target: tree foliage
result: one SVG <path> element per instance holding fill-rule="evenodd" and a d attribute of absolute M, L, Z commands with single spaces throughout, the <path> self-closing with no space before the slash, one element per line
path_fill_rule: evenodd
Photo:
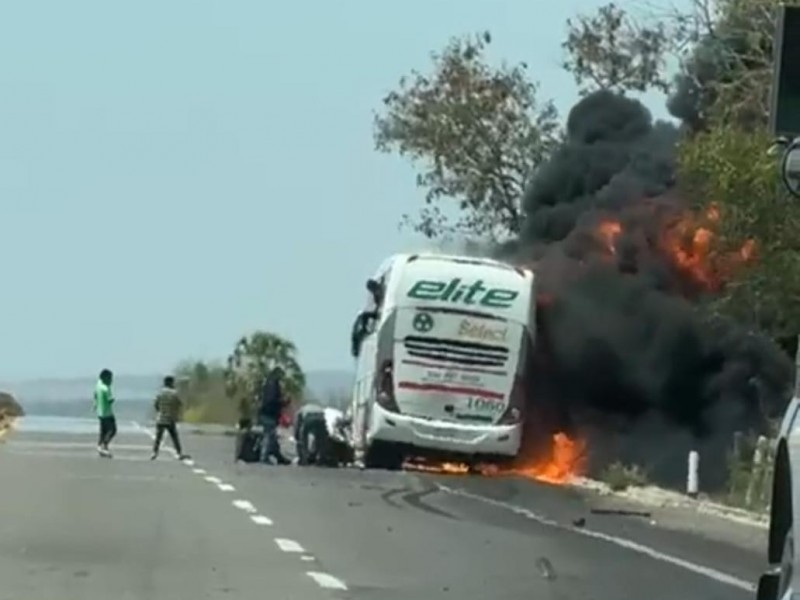
<path fill-rule="evenodd" d="M 722 211 L 719 234 L 719 252 L 748 248 L 748 241 L 753 240 L 756 261 L 730 284 L 715 306 L 720 312 L 750 325 L 753 329 L 766 330 L 778 339 L 795 335 L 800 317 L 800 248 L 796 233 L 800 227 L 800 204 L 787 197 L 779 187 L 777 158 L 764 152 L 771 139 L 765 132 L 755 133 L 744 128 L 715 128 L 683 141 L 679 155 L 679 171 L 681 184 L 686 194 L 706 202 L 718 202 Z"/>
<path fill-rule="evenodd" d="M 384 152 L 396 152 L 424 165 L 416 183 L 426 190 L 426 204 L 416 220 L 406 217 L 416 230 L 430 238 L 454 234 L 500 239 L 519 232 L 524 218 L 520 204 L 522 194 L 535 169 L 548 155 L 557 138 L 558 125 L 553 104 L 537 100 L 537 86 L 528 79 L 525 64 L 490 66 L 486 59 L 486 50 L 491 41 L 490 34 L 453 39 L 442 52 L 433 55 L 433 70 L 428 75 L 415 71 L 400 80 L 398 89 L 389 93 L 383 100 L 383 113 L 375 116 L 375 141 L 377 149 Z"/>
<path fill-rule="evenodd" d="M 750 128 L 765 126 L 768 116 L 776 11 L 782 0 L 693 0 L 687 10 L 670 9 L 634 15 L 612 3 L 601 7 L 593 15 L 581 15 L 568 22 L 565 65 L 585 91 L 605 87 L 625 92 L 641 92 L 655 89 L 670 93 L 669 111 L 694 130 L 705 129 L 715 123 L 736 123 Z M 677 76 L 670 81 L 664 69 L 669 64 L 677 64 Z M 798 4 L 799 0 L 790 0 L 785 4 Z"/>
<path fill-rule="evenodd" d="M 190 422 L 231 423 L 236 422 L 237 408 L 226 396 L 226 368 L 220 364 L 197 361 L 187 361 L 180 364 L 175 370 L 175 374 L 178 386 L 178 390 L 184 403 L 184 419 Z"/>
<path fill-rule="evenodd" d="M 305 386 L 305 375 L 297 359 L 297 350 L 294 343 L 276 334 L 257 330 L 249 336 L 242 337 L 237 343 L 228 358 L 225 375 L 227 395 L 242 405 L 252 401 L 261 383 L 269 372 L 276 367 L 281 367 L 284 372 L 284 391 L 292 400 L 299 401 Z"/>
<path fill-rule="evenodd" d="M 580 15 L 567 21 L 568 35 L 562 45 L 567 55 L 563 67 L 573 75 L 583 95 L 600 88 L 622 94 L 627 91 L 643 92 L 653 88 L 667 92 L 669 83 L 664 73 L 664 63 L 671 41 L 664 23 L 643 24 L 632 18 L 613 2 L 599 8 L 594 15 Z"/>
<path fill-rule="evenodd" d="M 0 422 L 5 418 L 12 418 L 22 416 L 24 415 L 24 411 L 19 403 L 14 396 L 9 393 L 0 391 Z"/>
<path fill-rule="evenodd" d="M 254 399 L 259 385 L 270 370 L 279 365 L 285 372 L 284 389 L 291 400 L 299 401 L 304 391 L 305 377 L 297 359 L 297 350 L 292 342 L 272 333 L 257 331 L 239 339 L 224 364 L 199 361 L 186 361 L 177 366 L 175 373 L 179 392 L 185 404 L 184 419 L 193 422 L 234 424 L 243 415 L 252 413 Z"/>

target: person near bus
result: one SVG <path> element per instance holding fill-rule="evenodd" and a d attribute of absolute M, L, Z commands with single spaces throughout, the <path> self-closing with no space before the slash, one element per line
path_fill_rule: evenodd
<path fill-rule="evenodd" d="M 156 432 L 151 460 L 155 460 L 158 456 L 161 443 L 165 431 L 169 434 L 175 451 L 181 460 L 189 457 L 183 453 L 177 427 L 177 423 L 182 413 L 182 401 L 175 388 L 175 380 L 173 376 L 166 376 L 163 381 L 163 386 L 155 398 L 154 406 L 157 413 Z"/>
<path fill-rule="evenodd" d="M 303 465 L 314 464 L 318 462 L 321 443 L 327 435 L 324 410 L 322 406 L 313 403 L 303 404 L 295 416 L 294 434 L 298 464 Z M 313 446 L 311 440 L 313 436 Z"/>
<path fill-rule="evenodd" d="M 283 383 L 283 370 L 279 367 L 274 367 L 266 377 L 261 387 L 260 394 L 260 402 L 258 415 L 259 421 L 263 428 L 263 438 L 260 456 L 261 463 L 270 463 L 270 457 L 274 457 L 277 463 L 283 465 L 290 464 L 289 460 L 282 454 L 278 437 L 278 428 L 282 414 L 286 404 L 284 396 Z"/>
<path fill-rule="evenodd" d="M 109 444 L 115 436 L 117 432 L 116 420 L 114 414 L 114 398 L 112 390 L 113 374 L 111 370 L 107 369 L 103 369 L 100 373 L 94 389 L 94 407 L 99 423 L 98 452 L 100 456 L 111 458 L 112 455 L 109 449 Z"/>

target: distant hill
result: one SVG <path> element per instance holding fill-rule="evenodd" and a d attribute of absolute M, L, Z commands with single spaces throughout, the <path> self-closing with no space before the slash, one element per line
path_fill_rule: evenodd
<path fill-rule="evenodd" d="M 95 377 L 77 377 L 73 378 L 45 378 L 5 383 L 0 382 L 0 388 L 12 393 L 28 411 L 38 412 L 35 405 L 51 406 L 59 404 L 80 402 L 85 405 L 90 405 L 95 381 Z M 310 396 L 323 403 L 331 398 L 348 397 L 354 374 L 343 370 L 319 370 L 307 372 L 307 390 Z M 161 375 L 117 375 L 115 379 L 115 394 L 120 401 L 149 401 L 161 385 Z"/>

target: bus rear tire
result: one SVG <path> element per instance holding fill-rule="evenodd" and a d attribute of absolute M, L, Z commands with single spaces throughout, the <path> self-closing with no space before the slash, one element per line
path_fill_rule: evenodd
<path fill-rule="evenodd" d="M 378 469 L 395 471 L 401 469 L 405 458 L 404 454 L 399 447 L 394 444 L 385 442 L 373 442 L 366 451 L 365 456 L 365 466 L 369 469 Z"/>

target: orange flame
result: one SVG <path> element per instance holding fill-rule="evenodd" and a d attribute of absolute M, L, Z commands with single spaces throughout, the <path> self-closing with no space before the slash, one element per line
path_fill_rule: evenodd
<path fill-rule="evenodd" d="M 746 240 L 738 250 L 731 252 L 717 251 L 714 247 L 716 235 L 714 230 L 718 227 L 721 216 L 720 207 L 712 202 L 700 216 L 687 212 L 677 221 L 669 225 L 663 233 L 662 247 L 672 258 L 676 267 L 686 273 L 693 279 L 707 289 L 714 291 L 721 289 L 737 268 L 755 257 L 755 243 L 753 239 Z"/>
<path fill-rule="evenodd" d="M 550 455 L 543 460 L 537 461 L 529 465 L 524 465 L 511 470 L 511 473 L 550 483 L 559 484 L 567 484 L 586 473 L 586 445 L 583 440 L 573 439 L 563 433 L 554 434 Z"/>
<path fill-rule="evenodd" d="M 622 232 L 622 225 L 618 221 L 610 220 L 605 220 L 598 225 L 597 232 L 601 242 L 603 243 L 611 254 L 616 254 L 616 240 Z"/>
<path fill-rule="evenodd" d="M 516 475 L 554 484 L 568 484 L 585 473 L 586 459 L 586 446 L 583 441 L 572 439 L 563 433 L 558 433 L 553 436 L 553 443 L 549 455 L 543 459 L 527 465 L 523 464 L 508 469 L 489 464 L 482 464 L 475 467 L 472 472 L 487 476 Z M 430 463 L 411 462 L 406 464 L 406 468 L 413 470 L 440 474 L 463 475 L 470 473 L 470 468 L 467 464 L 450 462 Z"/>
<path fill-rule="evenodd" d="M 722 216 L 720 208 L 716 203 L 711 203 L 704 211 L 697 213 L 688 211 L 675 220 L 666 223 L 662 230 L 659 245 L 662 252 L 669 256 L 676 268 L 685 274 L 694 282 L 711 291 L 718 291 L 730 278 L 738 267 L 755 259 L 755 240 L 746 240 L 738 250 L 731 252 L 722 251 L 715 247 L 717 240 L 716 232 Z M 623 230 L 622 224 L 615 220 L 607 219 L 600 222 L 595 229 L 595 235 L 606 248 L 610 256 L 616 255 L 616 243 Z"/>

